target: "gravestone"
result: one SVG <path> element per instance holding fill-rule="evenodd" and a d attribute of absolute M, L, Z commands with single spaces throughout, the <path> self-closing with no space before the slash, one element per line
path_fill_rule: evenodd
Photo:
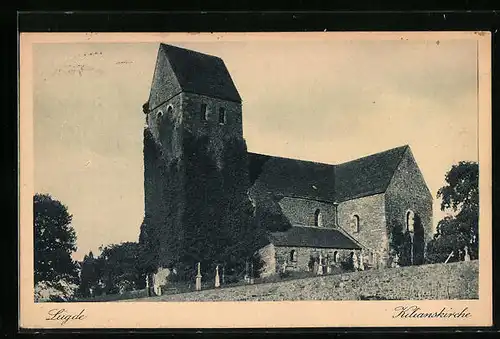
<path fill-rule="evenodd" d="M 215 288 L 216 288 L 220 287 L 220 283 L 219 270 L 219 266 L 216 266 L 215 283 Z"/>
<path fill-rule="evenodd" d="M 197 267 L 197 273 L 196 277 L 195 286 L 196 291 L 200 291 L 201 289 L 201 280 L 202 276 L 201 273 L 200 262 L 198 262 Z"/>

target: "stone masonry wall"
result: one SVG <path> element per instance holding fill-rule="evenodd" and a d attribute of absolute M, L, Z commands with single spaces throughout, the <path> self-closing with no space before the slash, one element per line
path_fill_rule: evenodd
<path fill-rule="evenodd" d="M 315 213 L 318 208 L 320 210 L 323 227 L 335 228 L 335 215 L 334 206 L 331 204 L 301 198 L 285 197 L 278 201 L 284 214 L 290 221 L 292 225 L 296 225 L 315 226 Z"/>
<path fill-rule="evenodd" d="M 341 268 L 341 263 L 347 262 L 350 256 L 351 252 L 355 252 L 359 260 L 359 251 L 346 249 L 315 248 L 309 247 L 299 247 L 279 246 L 275 246 L 276 268 L 278 270 L 280 269 L 285 261 L 287 262 L 287 270 L 302 271 L 308 271 L 311 257 L 316 258 L 321 254 L 326 263 L 328 257 L 328 263 L 333 267 Z M 291 251 L 296 250 L 296 262 L 291 262 Z M 335 263 L 333 259 L 336 251 L 338 254 L 338 261 Z"/>
<path fill-rule="evenodd" d="M 371 265 L 375 267 L 386 267 L 388 258 L 388 236 L 385 212 L 385 203 L 384 194 L 379 194 L 341 202 L 338 206 L 338 221 L 340 226 L 344 229 L 363 246 L 369 249 L 364 254 Z M 353 220 L 354 215 L 359 216 L 359 232 L 355 232 Z"/>
<path fill-rule="evenodd" d="M 233 102 L 191 93 L 182 93 L 182 104 L 184 127 L 185 131 L 192 134 L 197 138 L 203 136 L 209 136 L 211 151 L 215 154 L 215 158 L 219 168 L 223 168 L 222 157 L 225 141 L 229 139 L 242 139 L 242 111 L 240 103 Z M 224 108 L 226 117 L 224 125 L 219 123 L 219 109 Z M 202 109 L 202 104 L 207 104 L 207 120 L 203 119 Z"/>
<path fill-rule="evenodd" d="M 420 216 L 424 230 L 424 236 L 426 244 L 432 237 L 432 225 L 433 221 L 432 210 L 432 196 L 413 156 L 410 149 L 408 148 L 399 165 L 386 192 L 386 196 L 385 200 L 386 208 L 387 221 L 392 223 L 396 222 L 405 227 L 406 223 L 406 214 L 408 210 L 412 210 L 416 214 Z"/>

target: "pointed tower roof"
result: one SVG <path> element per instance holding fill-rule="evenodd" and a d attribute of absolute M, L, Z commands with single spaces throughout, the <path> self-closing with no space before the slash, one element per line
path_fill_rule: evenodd
<path fill-rule="evenodd" d="M 235 102 L 241 102 L 241 98 L 225 65 L 221 58 L 166 44 L 160 44 L 155 74 L 155 78 L 159 77 L 163 72 L 164 69 L 170 69 L 173 74 L 161 81 L 169 80 L 170 84 L 163 84 L 178 92 L 184 91 Z M 153 83 L 157 82 L 160 79 L 154 79 Z"/>

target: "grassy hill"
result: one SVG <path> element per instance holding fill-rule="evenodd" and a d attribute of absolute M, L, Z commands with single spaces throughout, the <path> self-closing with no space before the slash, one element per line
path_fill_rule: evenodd
<path fill-rule="evenodd" d="M 479 265 L 477 261 L 444 264 L 437 264 L 356 272 L 337 275 L 323 276 L 271 283 L 240 286 L 161 296 L 142 299 L 130 299 L 126 301 L 257 301 L 310 300 L 368 300 L 372 299 L 385 300 L 397 300 L 454 299 L 478 299 L 478 279 Z"/>

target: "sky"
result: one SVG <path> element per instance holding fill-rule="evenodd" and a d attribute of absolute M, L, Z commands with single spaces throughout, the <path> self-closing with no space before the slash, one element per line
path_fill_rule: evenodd
<path fill-rule="evenodd" d="M 249 151 L 253 152 L 334 164 L 408 144 L 434 197 L 434 224 L 443 217 L 436 194 L 444 184 L 445 173 L 458 161 L 477 161 L 476 41 L 471 39 L 409 40 L 402 39 L 386 40 L 309 39 L 303 36 L 295 39 L 226 39 L 222 36 L 209 42 L 189 39 L 162 42 L 222 57 L 243 100 L 243 131 Z M 73 217 L 78 249 L 73 256 L 78 261 L 91 250 L 98 254 L 98 246 L 125 241 L 137 241 L 144 213 L 143 164 L 142 148 L 144 119 L 141 107 L 148 99 L 159 43 L 47 43 L 33 45 L 34 180 L 36 193 L 48 193 L 65 204 Z"/>

